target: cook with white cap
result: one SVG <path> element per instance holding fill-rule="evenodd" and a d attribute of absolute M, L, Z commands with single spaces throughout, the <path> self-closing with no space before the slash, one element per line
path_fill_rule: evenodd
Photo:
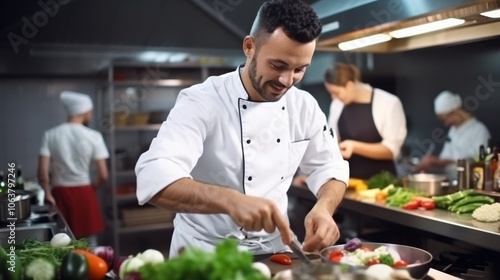
<path fill-rule="evenodd" d="M 95 191 L 95 189 L 104 183 L 108 178 L 108 172 L 105 160 L 110 156 L 101 133 L 88 127 L 90 121 L 92 117 L 93 104 L 91 98 L 87 94 L 65 91 L 59 97 L 68 116 L 67 121 L 46 131 L 43 136 L 39 155 L 37 175 L 39 182 L 45 191 L 45 201 L 51 204 L 56 205 L 67 222 L 72 232 L 76 238 L 89 238 L 90 246 L 96 246 L 96 234 L 104 230 L 104 223 Z M 89 170 L 92 162 L 97 166 L 97 177 L 92 181 Z"/>
<path fill-rule="evenodd" d="M 437 169 L 453 169 L 453 164 L 459 159 L 471 159 L 478 155 L 480 144 L 486 147 L 491 136 L 487 127 L 470 113 L 463 109 L 461 96 L 448 90 L 444 90 L 434 99 L 434 109 L 437 116 L 445 125 L 450 127 L 447 140 L 444 145 L 439 157 L 428 155 L 424 156 L 421 162 L 416 169 L 420 171 L 425 171 Z M 456 175 L 456 171 L 452 170 L 449 175 Z"/>

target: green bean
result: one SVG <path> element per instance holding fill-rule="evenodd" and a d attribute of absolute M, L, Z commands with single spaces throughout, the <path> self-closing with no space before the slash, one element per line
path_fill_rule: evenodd
<path fill-rule="evenodd" d="M 468 190 L 464 190 L 456 192 L 451 194 L 440 196 L 434 196 L 432 197 L 433 201 L 438 203 L 441 202 L 445 201 L 452 202 L 459 200 L 465 197 L 474 193 L 474 190 L 470 189 L 466 189 Z"/>
<path fill-rule="evenodd" d="M 494 199 L 488 196 L 482 195 L 475 195 L 473 196 L 469 196 L 462 199 L 453 204 L 451 204 L 448 208 L 448 210 L 453 211 L 454 211 L 460 207 L 466 205 L 473 203 L 493 204 L 494 200 Z"/>

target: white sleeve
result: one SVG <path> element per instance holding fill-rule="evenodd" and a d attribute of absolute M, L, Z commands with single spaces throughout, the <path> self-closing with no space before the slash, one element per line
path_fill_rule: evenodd
<path fill-rule="evenodd" d="M 453 154 L 449 140 L 447 140 L 444 144 L 442 150 L 439 155 L 440 160 L 441 159 L 444 159 L 455 160 L 453 156 Z M 449 133 L 447 134 L 449 135 Z M 447 137 L 449 138 L 449 136 Z"/>
<path fill-rule="evenodd" d="M 373 115 L 375 124 L 382 138 L 381 144 L 387 147 L 392 153 L 395 160 L 398 156 L 402 146 L 406 138 L 407 134 L 406 119 L 403 107 L 401 101 L 395 95 L 385 96 L 379 94 L 374 97 L 373 106 L 374 110 Z"/>
<path fill-rule="evenodd" d="M 479 147 L 483 144 L 485 148 L 488 147 L 489 140 L 491 136 L 486 126 L 478 121 L 476 121 L 476 124 L 470 132 L 468 132 L 471 136 L 470 143 L 464 143 L 467 148 L 463 153 L 468 153 L 463 157 L 469 158 L 474 157 L 479 155 Z"/>
<path fill-rule="evenodd" d="M 300 165 L 300 169 L 303 173 L 308 175 L 306 181 L 310 190 L 316 195 L 323 184 L 332 179 L 335 179 L 344 182 L 348 185 L 349 173 L 349 167 L 348 162 L 344 160 L 340 152 L 334 129 L 328 129 L 326 118 L 318 105 L 311 118 L 311 136 L 303 158 Z"/>
<path fill-rule="evenodd" d="M 45 132 L 42 138 L 41 145 L 39 153 L 39 155 L 44 156 L 50 157 L 50 150 L 48 146 L 48 137 L 47 132 Z"/>
<path fill-rule="evenodd" d="M 203 143 L 210 128 L 210 121 L 212 118 L 209 109 L 211 106 L 206 105 L 203 100 L 196 99 L 201 95 L 192 93 L 187 90 L 182 90 L 173 109 L 171 110 L 167 119 L 162 125 L 157 135 L 153 140 L 148 151 L 142 154 L 138 160 L 135 167 L 135 171 L 137 179 L 137 190 L 136 192 L 139 204 L 142 205 L 149 201 L 154 195 L 175 181 L 182 178 L 192 178 L 190 174 L 203 152 Z M 192 98 L 194 94 L 196 98 Z"/>
<path fill-rule="evenodd" d="M 343 110 L 344 106 L 342 102 L 338 100 L 332 100 L 330 107 L 330 109 L 328 119 L 328 127 L 333 128 L 339 138 L 335 140 L 339 141 L 340 143 L 340 137 L 341 137 L 338 132 L 338 121 Z"/>
<path fill-rule="evenodd" d="M 109 158 L 109 153 L 103 138 L 101 134 L 97 132 L 95 139 L 94 146 L 94 150 L 93 159 L 96 160 L 106 159 Z"/>

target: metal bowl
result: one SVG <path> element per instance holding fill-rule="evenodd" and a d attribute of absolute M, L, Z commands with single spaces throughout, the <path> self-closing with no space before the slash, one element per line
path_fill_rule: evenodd
<path fill-rule="evenodd" d="M 385 246 L 396 251 L 400 255 L 402 260 L 405 260 L 408 264 L 408 266 L 404 268 L 394 268 L 397 269 L 407 270 L 414 279 L 423 279 L 429 271 L 431 267 L 432 255 L 427 251 L 414 247 L 402 245 L 386 243 L 364 242 L 363 241 L 362 246 L 373 250 L 381 246 Z M 333 251 L 344 250 L 344 244 L 324 248 L 320 253 L 323 262 L 340 265 L 329 260 L 328 255 Z M 348 267 L 350 271 L 366 270 L 367 266 L 356 266 L 341 264 Z"/>
<path fill-rule="evenodd" d="M 35 197 L 35 193 L 31 191 L 20 190 L 16 190 L 9 193 L 0 193 L 0 223 L 9 223 L 15 219 L 19 220 L 23 220 L 29 218 L 31 214 L 31 198 Z"/>
<path fill-rule="evenodd" d="M 404 177 L 402 179 L 403 186 L 421 192 L 426 193 L 430 195 L 443 195 L 451 193 L 458 190 L 456 186 L 452 186 L 450 182 L 448 177 L 443 175 L 426 173 L 419 173 L 417 174 L 411 174 Z"/>

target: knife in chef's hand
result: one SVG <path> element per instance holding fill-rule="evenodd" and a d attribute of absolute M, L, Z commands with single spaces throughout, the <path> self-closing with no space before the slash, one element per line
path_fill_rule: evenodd
<path fill-rule="evenodd" d="M 291 244 L 289 246 L 292 250 L 295 255 L 305 264 L 308 266 L 306 267 L 312 268 L 315 266 L 314 265 L 311 261 L 304 253 L 302 249 L 302 245 L 301 244 L 298 240 L 297 236 L 294 234 Z"/>

